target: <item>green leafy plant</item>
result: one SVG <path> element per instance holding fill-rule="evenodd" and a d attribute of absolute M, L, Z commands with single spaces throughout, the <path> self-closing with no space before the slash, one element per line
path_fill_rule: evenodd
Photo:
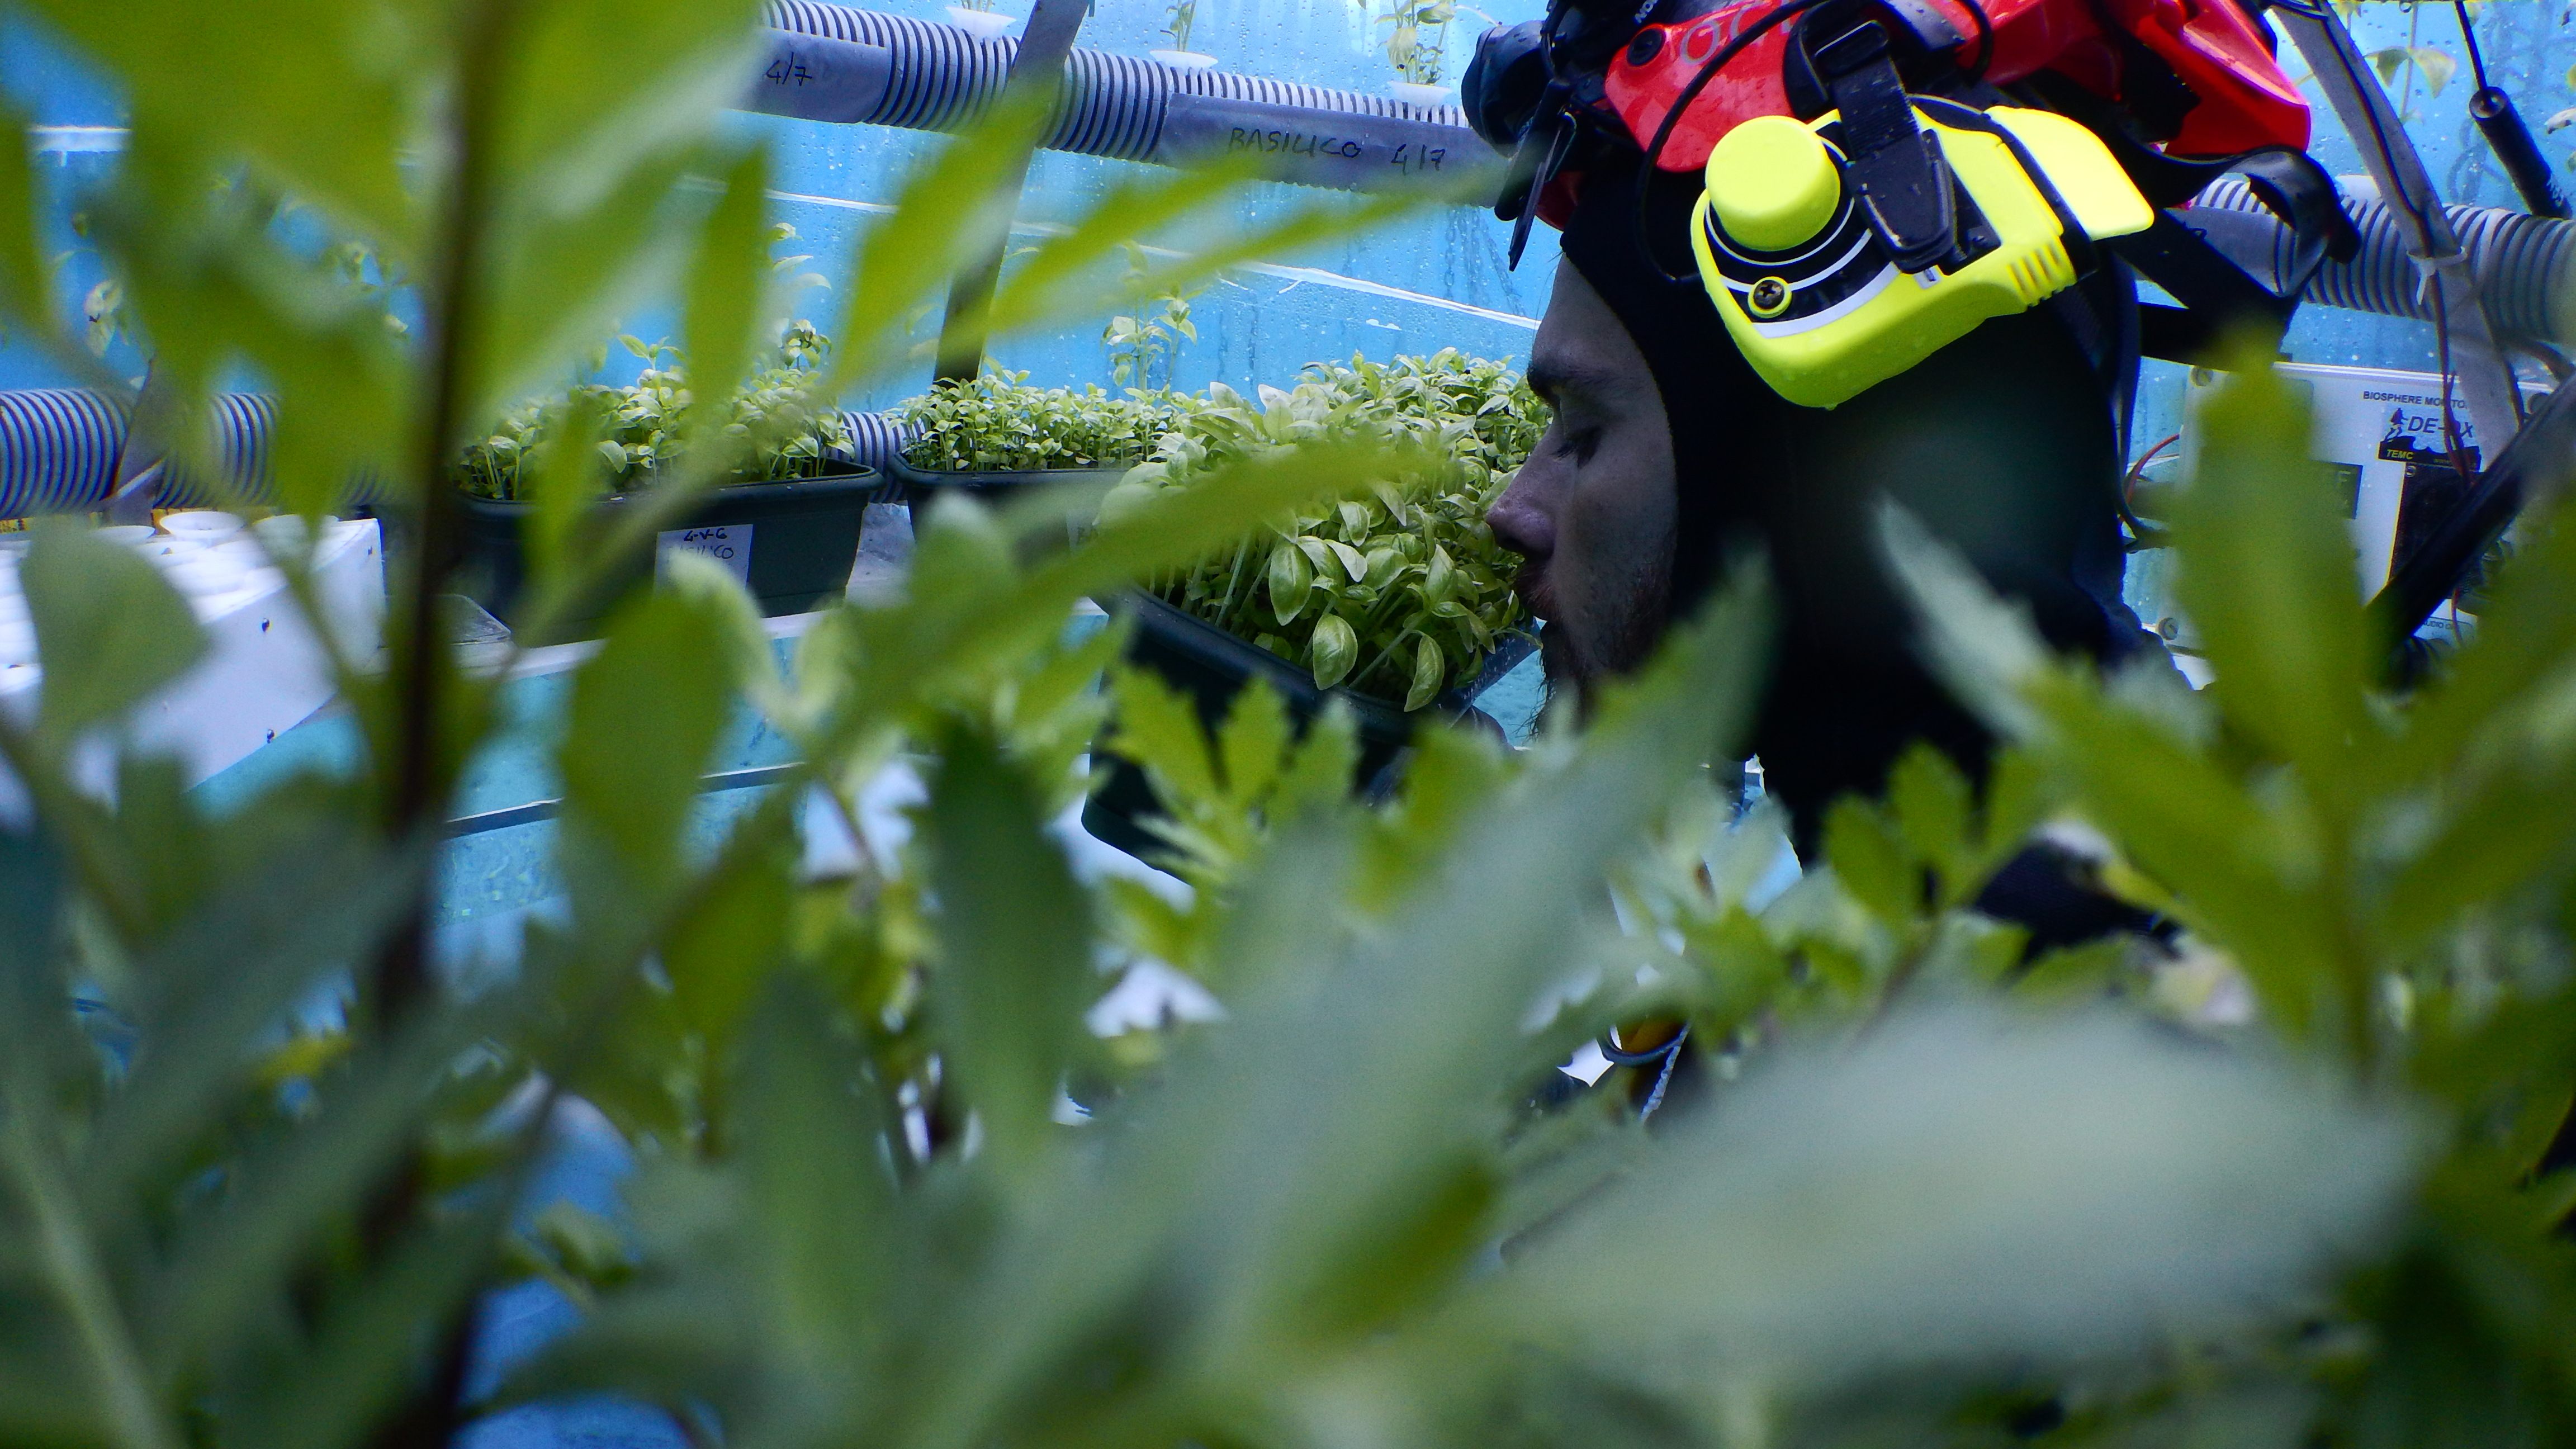
<path fill-rule="evenodd" d="M 2394 88 L 2401 73 L 2406 77 L 2406 85 L 2398 100 L 2397 110 L 2401 120 L 2411 123 L 2420 117 L 2414 101 L 2414 84 L 2419 77 L 2424 84 L 2427 100 L 2438 98 L 2456 70 L 2459 62 L 2442 47 L 2410 44 L 2386 47 L 2368 53 L 2366 57 L 2379 73 L 2383 87 Z"/>
<path fill-rule="evenodd" d="M 867 1014 L 824 993 L 833 977 L 790 971 L 728 1002 L 738 1057 L 704 1148 L 649 1157 L 635 1188 L 639 1251 L 586 1323 L 520 1376 L 509 1397 L 614 1388 L 722 1422 L 729 1442 L 1267 1439 L 1320 1412 L 1383 1437 L 1530 1416 L 1574 1430 L 1609 1383 L 1649 1396 L 1692 1438 L 1777 1414 L 1875 1374 L 1944 1385 L 2207 1315 L 2292 1289 L 2322 1244 L 2373 1241 L 2371 1205 L 2405 1158 L 2403 1131 L 2275 1068 L 2227 1063 L 2098 1016 L 2008 1029 L 1988 1016 L 1901 1011 L 1858 1048 L 1779 1044 L 1746 1087 L 1751 1118 L 1705 1117 L 1658 1146 L 1622 1132 L 1524 1182 L 1501 1143 L 1492 1092 L 1549 1061 L 1575 1021 L 1528 1033 L 1525 1002 L 1591 947 L 1589 899 L 1742 708 L 1760 626 L 1742 597 L 1614 704 L 1594 736 L 1517 768 L 1461 735 L 1450 768 L 1418 776 L 1400 829 L 1319 790 L 1241 865 L 1223 928 L 1229 1020 L 1122 1069 L 1081 1031 L 1098 909 L 1044 836 L 1036 782 L 977 730 L 941 733 L 922 823 L 936 960 L 915 1007 L 942 1061 L 934 1102 Z M 2031 1160 L 2032 1133 L 2069 1155 L 2017 1176 L 2004 1212 L 1923 1214 L 1922 1202 Z M 1717 1406 L 1651 1387 L 1758 1360 L 1763 1388 L 1754 1402 Z M 1223 751 L 1245 768 L 1280 734 L 1276 704 L 1239 706 Z M 1869 1097 L 1903 1081 L 1921 1114 L 1899 1135 L 1853 1130 Z M 2203 1267 L 2162 1244 L 2226 1221 L 2235 1253 Z M 1401 832 L 1412 850 L 1384 877 L 1368 841 Z M 1063 1127 L 1059 1084 L 1071 1080 L 1098 1121 Z M 1950 1270 L 1963 1253 L 2001 1270 L 1963 1284 Z M 1814 1203 L 1845 1204 L 1839 1232 L 1815 1229 Z M 1498 1271 L 1481 1247 L 1499 1236 L 1517 1244 Z M 1865 1242 L 1882 1255 L 1850 1272 L 1843 1255 Z M 2067 1336 L 2060 1314 L 2081 1302 L 2087 1332 Z M 1550 1191 L 1587 1178 L 1572 1211 Z"/>
<path fill-rule="evenodd" d="M 1191 49 L 1190 43 L 1198 0 L 1174 0 L 1166 9 L 1167 22 L 1165 33 L 1172 43 L 1172 49 L 1186 53 Z"/>
<path fill-rule="evenodd" d="M 1136 286 L 1127 312 L 1112 316 L 1101 335 L 1110 361 L 1113 379 L 1117 384 L 1151 390 L 1157 387 L 1156 372 L 1159 367 L 1161 388 L 1168 391 L 1172 384 L 1172 367 L 1181 341 L 1197 341 L 1197 328 L 1191 317 L 1190 294 L 1177 286 L 1149 296 L 1141 286 L 1149 272 L 1141 247 L 1130 247 L 1130 279 Z"/>
<path fill-rule="evenodd" d="M 1191 406 L 1185 395 L 1130 389 L 1125 397 L 1113 397 L 1097 386 L 1040 388 L 1027 385 L 1027 373 L 989 370 L 972 381 L 947 380 L 895 409 L 908 431 L 904 456 L 917 468 L 953 471 L 1007 471 L 1122 467 L 1147 457 L 1157 441 Z"/>
<path fill-rule="evenodd" d="M 181 0 L 98 8 L 37 0 L 36 17 L 132 97 L 133 159 L 85 198 L 94 239 L 177 412 L 171 452 L 219 491 L 203 399 L 235 367 L 274 387 L 276 498 L 307 518 L 340 508 L 361 475 L 427 544 L 395 559 L 385 653 L 355 651 L 294 549 L 278 560 L 359 735 L 336 771 L 300 775 L 220 812 L 122 721 L 205 655 L 204 631 L 155 570 L 74 527 L 39 527 L 22 572 L 47 681 L 40 706 L 0 721 L 9 799 L 0 840 L 0 1440 L 136 1448 L 446 1444 L 481 1407 L 462 1398 L 479 1295 L 541 1260 L 609 1287 L 602 1244 L 558 1212 L 522 1239 L 509 1224 L 561 1095 L 673 1040 L 705 1057 L 699 1119 L 739 1131 L 726 1004 L 785 969 L 825 983 L 908 979 L 907 890 L 869 862 L 859 883 L 808 891 L 797 877 L 793 803 L 811 783 L 848 809 L 847 780 L 952 720 L 1010 732 L 1012 769 L 1052 759 L 1037 688 L 1072 600 L 1209 547 L 1266 513 L 1334 496 L 1347 451 L 1247 474 L 1240 502 L 1201 499 L 1022 573 L 1005 532 L 968 509 L 924 534 L 912 598 L 816 628 L 794 680 L 781 680 L 737 587 L 677 559 L 666 591 L 634 597 L 572 683 L 554 864 L 571 891 L 563 930 L 537 929 L 501 977 L 450 974 L 430 932 L 458 773 L 497 730 L 504 677 L 462 669 L 440 608 L 461 508 L 454 461 L 676 263 L 693 399 L 650 487 L 599 534 L 531 526 L 535 614 L 559 616 L 652 549 L 653 534 L 752 461 L 757 441 L 726 431 L 727 409 L 755 360 L 770 277 L 766 156 L 718 135 L 759 23 L 750 3 L 286 4 L 256 14 Z M 897 209 L 858 246 L 835 350 L 815 368 L 809 396 L 825 400 L 906 358 L 900 321 L 986 239 L 994 175 L 1022 162 L 1046 116 L 1043 99 L 1011 96 L 906 181 Z M 17 339 L 97 386 L 119 391 L 56 298 L 27 153 L 0 154 L 0 313 Z M 703 851 L 690 844 L 692 796 L 730 699 L 749 692 L 808 744 L 804 774 Z M 609 459 L 582 445 L 521 476 L 541 505 L 582 502 L 608 486 Z M 998 298 L 996 329 L 1100 313 L 1107 295 L 1063 286 Z M 1095 217 L 1030 260 L 1038 275 L 1088 276 L 1124 233 Z M 1203 177 L 1170 176 L 1120 192 L 1166 216 L 1230 202 Z M 1228 238 L 1229 249 L 1330 230 L 1330 204 Z M 634 1025 L 666 989 L 693 1030 L 659 1039 Z M 397 334 L 375 286 L 403 277 L 418 325 Z M 1225 261 L 1199 252 L 1163 264 L 1182 283 Z M 352 277 L 344 243 L 381 260 Z M 918 1080 L 889 1048 L 886 1082 Z"/>
<path fill-rule="evenodd" d="M 1265 388 L 1258 409 L 1230 389 L 1212 388 L 1209 405 L 1181 419 L 1156 460 L 1133 471 L 1103 507 L 1111 511 L 1164 489 L 1185 488 L 1227 460 L 1270 455 L 1349 428 L 1383 429 L 1422 441 L 1437 462 L 1425 473 L 1386 481 L 1372 497 L 1269 528 L 1154 584 L 1161 598 L 1310 670 L 1319 687 L 1344 686 L 1420 709 L 1445 688 L 1467 679 L 1522 614 L 1509 582 L 1517 560 L 1497 544 L 1483 517 L 1544 429 L 1543 407 L 1508 367 L 1445 350 L 1431 357 L 1316 366 L 1289 392 Z"/>
<path fill-rule="evenodd" d="M 92 354 L 103 359 L 117 340 L 131 333 L 125 312 L 123 283 L 112 274 L 93 284 L 83 295 L 79 309 L 83 325 L 81 337 Z M 67 219 L 74 238 L 81 243 L 53 258 L 51 270 L 59 270 L 64 263 L 94 250 L 86 244 L 93 228 L 88 214 L 76 211 Z"/>
<path fill-rule="evenodd" d="M 1453 0 L 1384 0 L 1384 8 L 1376 23 L 1386 30 L 1385 56 L 1402 81 L 1434 86 L 1442 82 L 1448 27 L 1458 11 Z"/>
<path fill-rule="evenodd" d="M 120 337 L 128 334 L 124 314 L 122 283 L 111 277 L 96 283 L 84 297 L 81 310 L 86 324 L 85 341 L 93 352 L 103 357 Z"/>
<path fill-rule="evenodd" d="M 2338 508 L 2302 453 L 2305 404 L 2255 356 L 2211 404 L 2207 440 L 2172 508 L 2179 594 L 2218 680 L 2196 693 L 2165 669 L 2144 664 L 2105 681 L 2047 658 L 2026 623 L 1900 519 L 1890 529 L 1953 678 L 2026 753 L 2027 773 L 2114 848 L 2105 877 L 2183 928 L 2177 972 L 2244 1004 L 2216 1018 L 2275 1040 L 2361 1091 L 2405 1091 L 2435 1126 L 2443 1153 L 2419 1216 L 2393 1259 L 2355 1284 L 2338 1315 L 2339 1331 L 2373 1343 L 2363 1362 L 2305 1356 L 2327 1393 L 2321 1415 L 2351 1442 L 2424 1442 L 2437 1430 L 2480 1442 L 2555 1442 L 2568 1434 L 2569 1369 L 2532 1331 L 2576 1309 L 2576 1254 L 2563 1232 L 2576 1181 L 2549 1148 L 2568 1113 L 2570 880 L 2576 869 L 2576 752 L 2553 704 L 2576 649 L 2576 534 L 2563 516 L 2527 520 L 2473 640 L 2450 655 L 2427 687 L 2402 695 L 2387 686 L 2390 634 L 2352 595 L 2350 546 Z"/>
<path fill-rule="evenodd" d="M 475 497 L 519 501 L 569 432 L 586 438 L 605 464 L 605 491 L 619 493 L 650 486 L 673 467 L 690 443 L 685 423 L 694 402 L 685 359 L 678 347 L 622 335 L 620 345 L 646 365 L 631 385 L 581 384 L 562 400 L 525 404 L 505 415 L 491 434 L 465 450 L 455 469 L 458 482 Z M 733 482 L 766 482 L 820 476 L 848 455 L 852 437 L 841 412 L 813 392 L 830 343 L 807 321 L 788 326 L 771 361 L 747 377 L 735 392 L 721 427 L 747 454 L 726 475 Z"/>
<path fill-rule="evenodd" d="M 1164 813 L 1150 825 L 1168 847 L 1160 863 L 1193 888 L 1179 898 L 1133 877 L 1112 877 L 1102 885 L 1112 934 L 1141 957 L 1178 966 L 1218 991 L 1235 990 L 1244 967 L 1220 947 L 1246 875 L 1258 869 L 1280 834 L 1348 814 L 1349 786 L 1360 748 L 1351 713 L 1332 703 L 1301 733 L 1294 727 L 1276 690 L 1257 677 L 1236 694 L 1221 725 L 1204 730 L 1195 705 L 1151 671 L 1122 666 L 1110 676 L 1116 727 L 1108 748 L 1142 766 Z M 1428 727 L 1418 733 L 1402 787 L 1388 804 L 1339 820 L 1363 855 L 1349 882 L 1355 901 L 1381 906 L 1414 883 L 1423 862 L 1437 858 L 1466 803 L 1497 787 L 1507 774 L 1504 755 L 1486 734 Z M 1153 1042 L 1129 1041 L 1130 1054 L 1152 1056 Z"/>

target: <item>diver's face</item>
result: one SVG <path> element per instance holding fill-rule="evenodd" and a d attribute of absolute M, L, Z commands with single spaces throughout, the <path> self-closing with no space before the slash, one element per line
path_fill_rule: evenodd
<path fill-rule="evenodd" d="M 1663 401 L 1643 355 L 1611 310 L 1571 264 L 1561 263 L 1532 351 L 1528 382 L 1554 407 L 1554 421 L 1487 518 L 1500 542 L 1525 557 L 1516 585 L 1531 612 L 1545 620 L 1543 660 L 1551 683 L 1581 691 L 1600 677 L 1634 668 L 1650 652 L 1665 623 L 1675 525 L 1675 462 Z"/>

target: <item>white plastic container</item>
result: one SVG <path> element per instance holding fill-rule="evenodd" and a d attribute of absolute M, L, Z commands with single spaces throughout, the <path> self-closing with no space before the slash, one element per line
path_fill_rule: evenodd
<path fill-rule="evenodd" d="M 1393 99 L 1423 109 L 1430 109 L 1451 104 L 1455 95 L 1455 88 L 1447 85 L 1427 84 L 1404 81 L 1389 82 L 1388 93 Z"/>
<path fill-rule="evenodd" d="M 206 544 L 217 542 L 243 531 L 243 520 L 235 514 L 213 510 L 187 510 L 168 513 L 161 521 L 161 527 L 172 536 Z"/>
<path fill-rule="evenodd" d="M 135 550 L 157 564 L 169 565 L 195 556 L 205 551 L 205 545 L 191 540 L 164 535 L 156 535 L 133 545 Z"/>
<path fill-rule="evenodd" d="M 201 551 L 195 555 L 179 557 L 163 566 L 163 576 L 184 593 L 192 595 L 220 595 L 240 586 L 244 570 L 224 561 L 211 552 Z"/>
<path fill-rule="evenodd" d="M 992 11 L 976 10 L 957 5 L 947 6 L 947 14 L 952 24 L 967 31 L 979 41 L 988 41 L 1000 38 L 1014 25 L 1018 23 L 1017 18 Z"/>
<path fill-rule="evenodd" d="M 97 536 L 105 541 L 129 545 L 140 545 L 158 536 L 158 530 L 148 525 L 113 525 L 97 529 Z"/>
<path fill-rule="evenodd" d="M 188 592 L 187 602 L 206 631 L 210 647 L 187 674 L 137 706 L 117 733 L 123 745 L 173 755 L 190 783 L 205 779 L 263 746 L 332 701 L 339 678 L 315 631 L 329 630 L 342 657 L 371 659 L 377 651 L 384 605 L 383 547 L 377 525 L 371 520 L 342 523 L 320 534 L 310 557 L 318 611 L 310 615 L 283 592 L 282 581 L 272 571 L 239 573 L 192 557 L 188 568 L 210 567 L 239 581 L 220 592 Z M 0 708 L 20 712 L 32 708 L 44 676 L 21 627 L 0 622 Z M 111 799 L 117 748 L 84 750 L 72 761 L 74 782 L 84 791 Z M 4 766 L 0 766 L 0 818 L 25 810 L 25 793 Z"/>
<path fill-rule="evenodd" d="M 1167 49 L 1154 49 L 1149 51 L 1149 56 L 1158 63 L 1170 68 L 1187 72 L 1205 71 L 1215 68 L 1219 63 L 1217 57 L 1199 52 Z"/>
<path fill-rule="evenodd" d="M 279 582 L 268 550 L 259 542 L 245 535 L 218 544 L 208 551 L 210 556 L 239 573 L 244 586 L 266 589 Z"/>
<path fill-rule="evenodd" d="M 307 551 L 310 535 L 303 517 L 293 514 L 281 514 L 262 519 L 251 525 L 249 532 L 270 559 L 301 555 Z M 340 521 L 336 516 L 325 515 L 319 521 L 322 534 L 327 537 Z"/>

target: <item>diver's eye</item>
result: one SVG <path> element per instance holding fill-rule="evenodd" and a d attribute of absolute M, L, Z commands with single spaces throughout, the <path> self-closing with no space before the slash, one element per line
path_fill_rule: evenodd
<path fill-rule="evenodd" d="M 1598 426 L 1567 428 L 1559 426 L 1560 439 L 1557 449 L 1558 455 L 1572 458 L 1578 465 L 1590 461 L 1601 443 L 1602 429 Z"/>

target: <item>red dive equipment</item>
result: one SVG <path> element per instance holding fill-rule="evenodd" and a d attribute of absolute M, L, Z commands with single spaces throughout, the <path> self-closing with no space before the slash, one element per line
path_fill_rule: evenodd
<path fill-rule="evenodd" d="M 2107 106 L 2126 106 L 2167 155 L 2208 159 L 2274 147 L 2304 149 L 2310 138 L 2309 108 L 2278 64 L 2262 30 L 2230 0 L 1997 0 L 1980 7 L 1957 0 L 1912 0 L 1909 28 L 1921 33 L 1925 16 L 1970 41 L 1953 60 L 1962 75 L 2001 89 L 2047 74 L 2078 87 Z M 1783 0 L 1737 0 L 1693 19 L 1644 24 L 1613 57 L 1602 79 L 1605 104 L 1633 137 L 1652 138 L 1703 62 Z M 1697 171 L 1725 132 L 1758 115 L 1797 115 L 1785 76 L 1791 37 L 1786 26 L 1773 26 L 1720 69 L 1675 123 L 1655 161 L 1665 171 Z"/>
<path fill-rule="evenodd" d="M 2105 264 L 2130 266 L 2184 304 L 2139 308 L 2138 352 L 2183 361 L 2207 356 L 2221 336 L 2251 328 L 2278 337 L 2314 269 L 2358 245 L 2329 178 L 2307 156 L 2309 109 L 2279 65 L 2260 13 L 2228 0 L 1553 0 L 1546 20 L 1488 31 L 1463 81 L 1469 123 L 1512 159 L 1496 214 L 1515 223 L 1510 256 L 1516 265 L 1534 220 L 1565 223 L 1585 169 L 1615 152 L 1642 153 L 1660 187 L 1705 182 L 1685 235 L 1654 235 L 1639 186 L 1640 263 L 1680 280 L 1661 258 L 1691 255 L 1713 304 L 1756 371 L 1789 401 L 1827 408 L 1912 365 L 1991 317 L 2048 303 L 2083 306 L 2069 291 Z M 2184 224 L 2175 212 L 2224 171 L 2239 171 L 2291 235 L 2277 290 L 2255 281 Z M 1751 122 L 1763 122 L 1762 142 L 1726 143 Z"/>

